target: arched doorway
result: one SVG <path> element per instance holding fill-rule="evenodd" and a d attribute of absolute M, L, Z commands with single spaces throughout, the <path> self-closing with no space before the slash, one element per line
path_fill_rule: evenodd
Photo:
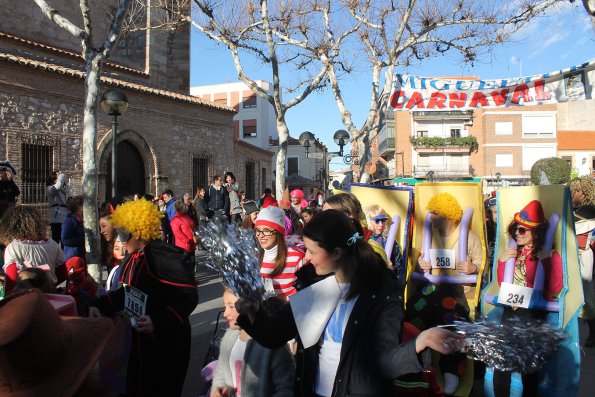
<path fill-rule="evenodd" d="M 116 172 L 117 182 L 117 197 L 135 194 L 144 194 L 146 191 L 145 181 L 146 179 L 144 161 L 141 155 L 135 146 L 127 140 L 125 140 L 117 143 L 117 168 Z M 107 163 L 106 194 L 106 198 L 110 199 L 112 195 L 112 175 L 111 164 L 112 160 L 110 152 Z"/>

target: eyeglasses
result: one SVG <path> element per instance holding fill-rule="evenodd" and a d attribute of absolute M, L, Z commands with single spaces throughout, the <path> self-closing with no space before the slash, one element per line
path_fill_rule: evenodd
<path fill-rule="evenodd" d="M 526 227 L 517 226 L 515 229 L 515 234 L 517 231 L 520 236 L 525 235 L 525 233 L 530 229 L 524 228 Z"/>
<path fill-rule="evenodd" d="M 276 231 L 272 229 L 255 229 L 255 233 L 257 237 L 261 235 L 267 237 L 272 235 L 276 233 Z"/>
<path fill-rule="evenodd" d="M 381 223 L 385 224 L 387 222 L 387 218 L 377 218 L 379 219 L 374 218 L 371 220 L 375 223 Z"/>

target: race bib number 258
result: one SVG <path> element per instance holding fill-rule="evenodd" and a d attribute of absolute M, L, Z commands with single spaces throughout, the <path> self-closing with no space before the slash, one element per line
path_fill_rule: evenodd
<path fill-rule="evenodd" d="M 437 269 L 456 269 L 455 254 L 453 249 L 430 249 L 430 259 L 432 268 Z"/>

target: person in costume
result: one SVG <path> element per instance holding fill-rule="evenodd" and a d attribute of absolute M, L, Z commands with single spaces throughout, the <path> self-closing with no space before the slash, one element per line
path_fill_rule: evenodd
<path fill-rule="evenodd" d="M 290 196 L 291 208 L 292 209 L 299 215 L 301 214 L 302 210 L 308 206 L 308 202 L 304 199 L 304 192 L 300 189 L 295 189 L 290 192 Z"/>
<path fill-rule="evenodd" d="M 431 249 L 440 249 L 453 254 L 449 256 L 455 258 L 455 269 L 440 269 L 432 267 L 432 263 L 424 260 L 425 253 L 421 251 L 417 260 L 418 270 L 436 275 L 478 274 L 481 265 L 484 253 L 479 236 L 473 231 L 468 231 L 466 260 L 461 262 L 460 257 L 458 240 L 463 210 L 456 198 L 447 192 L 437 194 L 431 198 L 427 205 L 427 211 L 431 212 L 432 230 Z M 470 321 L 470 309 L 466 299 L 474 296 L 473 287 L 467 285 L 444 283 L 431 284 L 431 283 L 417 289 L 413 294 L 407 307 L 408 319 L 413 325 L 421 330 L 440 325 L 452 324 L 454 320 Z M 464 354 L 457 354 L 448 357 L 444 356 L 440 357 L 439 365 L 444 377 L 444 394 L 452 394 L 458 389 L 461 378 L 466 370 L 465 365 L 466 358 Z"/>
<path fill-rule="evenodd" d="M 261 267 L 260 271 L 265 283 L 265 290 L 285 299 L 297 292 L 294 286 L 296 279 L 296 272 L 304 265 L 304 254 L 288 244 L 285 239 L 286 225 L 286 216 L 284 210 L 274 206 L 270 206 L 261 210 L 256 218 L 255 227 L 255 232 L 257 240 L 261 248 L 260 257 Z"/>
<path fill-rule="evenodd" d="M 111 333 L 112 325 L 110 319 L 98 318 L 60 317 L 46 296 L 39 289 L 30 289 L 22 293 L 15 294 L 0 301 L 0 389 L 1 396 L 102 396 L 107 394 L 94 378 L 92 371 Z"/>
<path fill-rule="evenodd" d="M 225 308 L 224 315 L 229 327 L 221 341 L 217 365 L 214 375 L 210 397 L 222 397 L 233 395 L 239 397 L 294 397 L 293 391 L 295 367 L 293 357 L 287 345 L 274 349 L 268 349 L 257 343 L 243 330 L 236 323 L 239 314 L 235 308 L 235 303 L 239 298 L 229 289 L 225 289 L 223 296 Z M 272 314 L 284 306 L 286 302 L 278 297 L 272 297 L 263 302 L 263 308 L 267 313 Z"/>
<path fill-rule="evenodd" d="M 189 317 L 199 301 L 193 274 L 189 270 L 192 266 L 184 263 L 185 257 L 183 250 L 159 240 L 162 215 L 157 207 L 144 199 L 123 203 L 116 208 L 110 219 L 114 226 L 125 230 L 131 234 L 127 242 L 128 256 L 122 264 L 122 275 L 119 282 L 127 286 L 110 292 L 93 302 L 90 308 L 90 316 L 112 316 L 126 308 L 134 328 L 127 375 L 127 396 L 180 396 L 189 362 L 191 341 Z"/>
<path fill-rule="evenodd" d="M 75 299 L 78 315 L 87 317 L 88 313 L 88 308 L 92 300 L 96 299 L 97 291 L 97 286 L 94 281 L 89 275 L 87 269 L 87 265 L 83 259 L 75 256 L 67 260 L 65 264 L 68 276 L 65 288 L 65 292 Z"/>
<path fill-rule="evenodd" d="M 575 227 L 580 258 L 580 265 L 583 288 L 584 300 L 585 304 L 582 309 L 582 317 L 587 323 L 589 330 L 589 334 L 585 342 L 585 347 L 595 347 L 595 281 L 593 277 L 595 239 L 593 232 L 595 228 L 595 181 L 589 177 L 573 178 L 569 183 L 572 196 L 572 201 L 574 209 L 574 217 Z"/>
<path fill-rule="evenodd" d="M 109 272 L 106 282 L 106 291 L 113 291 L 121 287 L 120 281 L 122 268 L 120 266 L 127 254 L 126 246 L 126 242 L 129 238 L 130 234 L 122 229 L 114 229 L 116 236 L 113 242 L 112 259 L 113 266 Z"/>
<path fill-rule="evenodd" d="M 6 292 L 10 292 L 14 285 L 18 272 L 26 268 L 35 267 L 40 267 L 46 270 L 52 287 L 66 280 L 66 270 L 64 264 L 64 254 L 57 242 L 47 237 L 47 223 L 36 208 L 28 206 L 16 206 L 8 210 L 2 220 L 4 228 L 5 238 L 9 243 L 4 252 L 4 262 L 3 269 L 6 276 Z"/>
<path fill-rule="evenodd" d="M 298 338 L 299 347 L 296 359 L 297 365 L 295 395 L 299 397 L 331 396 L 338 397 L 354 396 L 375 397 L 393 395 L 393 379 L 403 374 L 426 370 L 430 362 L 430 348 L 446 354 L 461 349 L 463 342 L 462 337 L 442 328 L 434 328 L 423 332 L 405 344 L 401 344 L 400 335 L 403 314 L 403 303 L 400 287 L 394 275 L 357 231 L 352 221 L 342 212 L 332 209 L 323 212 L 312 219 L 305 227 L 304 234 L 308 260 L 312 262 L 319 276 L 332 275 L 338 284 L 339 299 L 328 320 L 313 318 L 319 316 L 306 314 L 302 323 L 312 325 L 317 322 L 321 324 L 321 334 L 317 343 L 305 348 L 302 339 Z M 290 303 L 272 316 L 266 314 L 258 303 L 241 298 L 235 305 L 240 315 L 237 322 L 255 341 L 268 348 L 279 348 L 298 335 L 297 321 Z"/>
<path fill-rule="evenodd" d="M 545 273 L 543 291 L 544 298 L 550 301 L 559 294 L 563 286 L 563 269 L 560 254 L 555 250 L 546 253 L 543 249 L 548 222 L 545 217 L 541 203 L 537 200 L 532 200 L 522 210 L 516 213 L 506 229 L 508 236 L 516 241 L 517 247 L 504 249 L 498 259 L 497 277 L 499 286 L 504 280 L 504 276 L 507 260 L 514 258 L 514 267 L 513 284 L 533 288 L 538 264 L 540 259 Z M 544 310 L 505 306 L 502 317 L 502 324 L 506 324 L 511 319 L 515 318 L 525 321 L 542 320 L 546 318 L 547 312 Z M 494 370 L 493 384 L 495 396 L 507 396 L 510 391 L 510 385 L 511 373 Z M 537 390 L 539 382 L 538 373 L 523 374 L 523 396 L 537 396 Z"/>
<path fill-rule="evenodd" d="M 384 248 L 386 247 L 388 229 L 387 225 L 389 221 L 389 218 L 385 211 L 377 205 L 376 204 L 368 206 L 365 211 L 368 224 L 368 229 L 372 232 L 370 239 L 375 241 Z M 404 283 L 406 269 L 404 264 L 400 246 L 397 240 L 395 239 L 391 255 L 389 256 L 390 264 L 395 272 L 400 283 Z"/>
<path fill-rule="evenodd" d="M 370 238 L 372 233 L 368 228 L 365 220 L 366 218 L 360 202 L 355 195 L 348 193 L 341 193 L 332 196 L 327 199 L 322 208 L 323 211 L 330 209 L 338 210 L 344 213 L 353 221 L 355 226 L 359 233 L 363 236 L 364 240 L 368 242 L 374 250 L 390 268 L 389 261 L 383 247 L 374 240 Z"/>

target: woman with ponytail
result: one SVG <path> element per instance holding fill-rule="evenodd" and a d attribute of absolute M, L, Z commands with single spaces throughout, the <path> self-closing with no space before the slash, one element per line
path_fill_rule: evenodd
<path fill-rule="evenodd" d="M 256 302 L 241 299 L 235 304 L 239 313 L 238 324 L 259 343 L 268 348 L 280 347 L 294 337 L 298 337 L 299 348 L 296 360 L 297 366 L 295 395 L 304 397 L 335 396 L 339 397 L 352 395 L 373 397 L 391 395 L 393 388 L 392 379 L 405 374 L 423 371 L 430 365 L 430 348 L 445 354 L 459 350 L 462 345 L 462 337 L 442 328 L 434 328 L 424 331 L 416 338 L 404 344 L 399 340 L 403 315 L 403 303 L 399 285 L 395 277 L 361 235 L 347 216 L 339 211 L 330 209 L 314 217 L 304 228 L 304 240 L 307 250 L 306 257 L 314 266 L 317 275 L 336 278 L 341 295 L 338 303 L 321 333 L 319 342 L 306 348 L 299 337 L 295 317 L 290 304 L 272 316 L 266 315 Z M 316 318 L 306 318 L 301 324 L 308 324 Z"/>

